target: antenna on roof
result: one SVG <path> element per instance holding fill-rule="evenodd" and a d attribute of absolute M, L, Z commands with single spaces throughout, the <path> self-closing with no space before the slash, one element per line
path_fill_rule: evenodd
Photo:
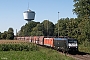
<path fill-rule="evenodd" d="M 29 1 L 28 3 L 28 10 L 29 8 Z"/>

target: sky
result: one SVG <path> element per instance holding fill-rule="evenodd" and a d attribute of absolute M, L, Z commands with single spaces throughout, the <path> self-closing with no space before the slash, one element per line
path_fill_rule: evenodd
<path fill-rule="evenodd" d="M 74 9 L 74 5 L 73 7 L 74 3 L 73 0 L 0 0 L 0 32 L 4 33 L 2 32 L 7 31 L 8 31 L 8 30 L 10 27 L 14 29 L 14 34 L 16 30 L 16 28 L 18 32 L 24 24 L 25 25 L 27 22 L 28 21 L 24 20 L 23 13 L 25 11 L 28 9 L 28 2 L 29 4 L 29 9 L 33 11 L 35 11 L 36 15 L 35 13 L 35 20 L 33 21 L 38 22 L 43 22 L 44 20 L 48 20 L 54 23 L 54 24 L 57 23 L 58 19 L 58 12 L 60 12 L 59 15 L 59 19 L 63 18 L 67 18 L 67 17 L 71 18 L 75 18 L 76 16 L 77 15 L 73 14 L 72 9 Z"/>

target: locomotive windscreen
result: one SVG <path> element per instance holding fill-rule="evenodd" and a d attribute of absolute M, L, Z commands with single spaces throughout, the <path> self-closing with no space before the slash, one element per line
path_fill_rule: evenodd
<path fill-rule="evenodd" d="M 75 39 L 68 39 L 68 43 L 77 43 L 77 40 Z"/>

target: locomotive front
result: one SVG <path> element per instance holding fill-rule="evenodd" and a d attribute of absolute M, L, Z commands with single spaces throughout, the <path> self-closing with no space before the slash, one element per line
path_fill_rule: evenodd
<path fill-rule="evenodd" d="M 68 47 L 69 51 L 78 51 L 78 40 L 74 39 L 68 39 Z"/>

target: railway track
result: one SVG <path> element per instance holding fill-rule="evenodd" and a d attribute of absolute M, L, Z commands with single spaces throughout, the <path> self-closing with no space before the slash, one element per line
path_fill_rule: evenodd
<path fill-rule="evenodd" d="M 77 60 L 90 60 L 90 55 L 73 55 L 73 57 Z"/>
<path fill-rule="evenodd" d="M 74 55 L 74 54 L 71 55 L 75 58 L 77 59 L 75 60 L 90 60 L 90 54 L 88 53 L 83 52 L 79 52 Z"/>
<path fill-rule="evenodd" d="M 69 57 L 75 58 L 76 60 L 90 60 L 90 54 L 89 53 L 85 53 L 85 52 L 76 52 L 76 53 L 69 53 L 69 54 L 66 54 L 66 56 L 69 56 Z M 61 52 L 60 52 L 61 53 Z M 63 53 L 62 53 L 63 54 Z M 65 55 L 65 54 L 64 54 Z"/>

